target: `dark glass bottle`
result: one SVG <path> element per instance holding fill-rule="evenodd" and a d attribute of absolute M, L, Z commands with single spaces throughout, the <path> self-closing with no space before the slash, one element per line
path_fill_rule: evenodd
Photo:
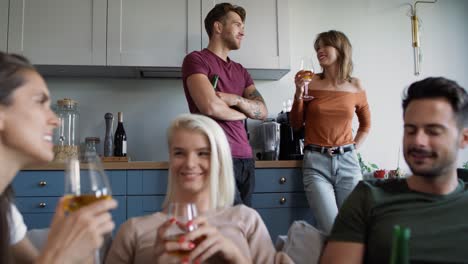
<path fill-rule="evenodd" d="M 127 156 L 127 138 L 125 130 L 123 124 L 123 116 L 122 112 L 118 112 L 118 123 L 116 131 L 114 135 L 114 156 L 120 157 L 124 157 Z"/>
<path fill-rule="evenodd" d="M 409 228 L 396 225 L 394 227 L 393 234 L 392 249 L 391 253 L 390 264 L 410 264 L 409 257 L 409 243 L 411 232 Z"/>

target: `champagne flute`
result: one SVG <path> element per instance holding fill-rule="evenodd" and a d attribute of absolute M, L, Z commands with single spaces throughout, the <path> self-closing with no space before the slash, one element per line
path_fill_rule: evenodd
<path fill-rule="evenodd" d="M 105 172 L 95 149 L 87 149 L 81 158 L 74 156 L 69 159 L 66 167 L 65 180 L 64 205 L 66 211 L 70 213 L 98 201 L 112 198 L 111 193 L 111 189 L 108 177 Z M 94 258 L 95 263 L 101 263 L 100 258 L 99 250 L 96 250 Z"/>
<path fill-rule="evenodd" d="M 301 60 L 301 65 L 299 69 L 303 71 L 302 76 L 302 78 L 304 82 L 304 89 L 303 100 L 308 101 L 312 100 L 314 97 L 308 94 L 308 86 L 312 79 L 315 73 L 315 71 L 313 63 L 313 59 L 310 57 L 303 57 Z"/>
<path fill-rule="evenodd" d="M 167 211 L 168 217 L 176 220 L 175 224 L 170 226 L 166 233 L 165 240 L 168 241 L 179 241 L 179 239 L 187 233 L 192 231 L 196 229 L 197 227 L 193 225 L 189 225 L 189 222 L 193 220 L 197 215 L 197 209 L 195 204 L 191 203 L 175 202 L 171 202 L 168 206 Z M 177 250 L 169 252 L 169 254 L 179 259 L 189 256 L 190 251 L 186 250 Z M 196 244 L 201 241 L 191 241 Z"/>

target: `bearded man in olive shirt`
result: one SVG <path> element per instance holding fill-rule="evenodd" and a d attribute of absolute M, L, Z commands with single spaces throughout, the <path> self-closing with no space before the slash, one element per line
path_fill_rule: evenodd
<path fill-rule="evenodd" d="M 411 170 L 413 175 L 406 179 L 371 182 L 360 182 L 341 208 L 336 219 L 322 258 L 322 263 L 389 263 L 392 249 L 392 238 L 393 226 L 398 225 L 410 228 L 411 232 L 409 243 L 409 256 L 411 263 L 468 263 L 468 209 L 468 186 L 457 177 L 457 160 L 458 150 L 468 146 L 468 96 L 465 90 L 456 83 L 444 78 L 428 78 L 410 85 L 403 101 L 404 127 L 403 149 L 405 159 Z"/>
<path fill-rule="evenodd" d="M 194 51 L 185 57 L 182 68 L 182 74 L 184 90 L 189 107 L 191 113 L 199 113 L 212 117 L 223 129 L 226 134 L 231 150 L 237 187 L 235 200 L 236 204 L 243 203 L 250 206 L 252 193 L 254 188 L 254 181 L 255 163 L 244 126 L 244 119 L 249 118 L 260 120 L 267 118 L 267 109 L 262 97 L 255 87 L 250 75 L 242 65 L 231 60 L 228 56 L 229 51 L 239 49 L 244 33 L 245 10 L 241 7 L 232 5 L 228 3 L 219 3 L 207 15 L 205 19 L 205 28 L 209 37 L 209 46 L 201 51 Z M 212 83 L 216 76 L 219 76 L 215 90 Z"/>

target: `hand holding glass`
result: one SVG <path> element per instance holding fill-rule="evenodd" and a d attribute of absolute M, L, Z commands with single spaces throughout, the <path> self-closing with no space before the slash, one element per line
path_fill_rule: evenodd
<path fill-rule="evenodd" d="M 302 72 L 302 77 L 304 84 L 304 89 L 303 100 L 307 100 L 305 101 L 311 100 L 315 97 L 308 95 L 308 86 L 310 82 L 311 82 L 315 72 L 312 58 L 308 57 L 305 57 L 301 59 L 301 63 L 300 70 L 304 72 Z"/>
<path fill-rule="evenodd" d="M 190 224 L 190 220 L 191 221 L 197 217 L 197 209 L 195 204 L 191 203 L 179 203 L 173 202 L 168 205 L 168 209 L 167 213 L 169 218 L 173 218 L 176 220 L 175 224 L 171 225 L 167 231 L 165 236 L 166 241 L 178 241 L 183 235 L 196 229 L 196 226 Z M 177 250 L 169 253 L 171 255 L 177 257 L 181 259 L 189 255 L 190 251 L 186 250 Z"/>
<path fill-rule="evenodd" d="M 68 162 L 65 175 L 64 209 L 69 212 L 74 212 L 81 208 L 101 200 L 107 199 L 111 199 L 111 187 L 107 176 L 104 172 L 102 165 L 96 152 L 87 150 L 81 160 L 76 157 L 72 157 Z M 95 263 L 100 263 L 99 251 L 96 251 L 95 258 Z"/>

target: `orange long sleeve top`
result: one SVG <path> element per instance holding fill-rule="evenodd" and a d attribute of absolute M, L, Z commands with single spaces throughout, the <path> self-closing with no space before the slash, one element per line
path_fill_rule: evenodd
<path fill-rule="evenodd" d="M 358 132 L 367 132 L 370 130 L 371 122 L 370 112 L 365 91 L 355 93 L 343 91 L 317 90 L 312 90 L 308 93 L 316 98 L 308 102 L 304 102 L 295 100 L 290 113 L 290 122 L 293 128 L 299 128 L 305 123 L 305 145 L 313 144 L 327 147 L 344 145 L 354 143 L 352 131 L 352 121 L 355 112 L 358 118 L 359 124 Z"/>

